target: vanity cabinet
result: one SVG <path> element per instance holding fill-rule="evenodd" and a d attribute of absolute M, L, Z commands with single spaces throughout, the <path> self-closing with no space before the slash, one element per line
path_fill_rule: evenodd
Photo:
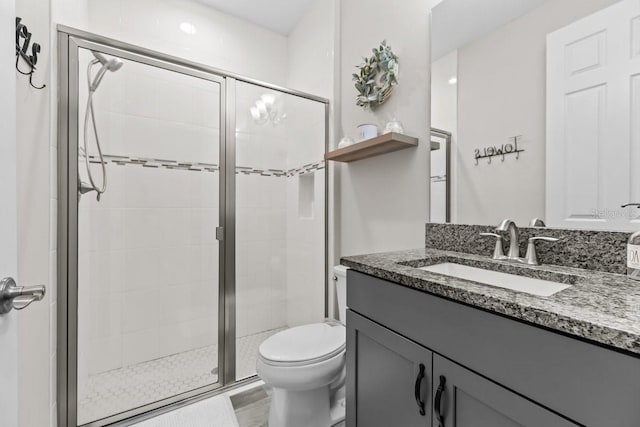
<path fill-rule="evenodd" d="M 631 427 L 640 426 L 640 358 L 556 332 L 401 285 L 349 270 L 347 282 L 347 427 L 404 426 L 460 427 L 555 426 Z M 421 364 L 424 365 L 424 377 L 415 388 Z M 420 415 L 417 397 L 425 403 L 424 416 Z"/>
<path fill-rule="evenodd" d="M 577 425 L 459 365 L 448 360 L 386 328 L 349 310 L 347 314 L 347 347 L 348 367 L 347 426 L 385 427 L 392 426 L 415 427 L 515 427 L 522 426 L 569 427 Z"/>

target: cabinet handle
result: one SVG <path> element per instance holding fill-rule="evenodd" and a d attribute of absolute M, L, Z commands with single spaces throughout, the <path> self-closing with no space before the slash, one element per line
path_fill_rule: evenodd
<path fill-rule="evenodd" d="M 422 381 L 425 375 L 425 365 L 421 363 L 419 366 L 419 372 L 416 379 L 414 393 L 415 399 L 418 406 L 420 415 L 425 416 L 425 402 L 421 398 L 421 387 Z"/>
<path fill-rule="evenodd" d="M 440 382 L 435 397 L 434 408 L 438 422 L 438 427 L 444 427 L 444 417 L 442 413 L 441 405 L 442 395 L 443 395 L 446 382 L 446 377 L 441 374 L 439 378 Z"/>

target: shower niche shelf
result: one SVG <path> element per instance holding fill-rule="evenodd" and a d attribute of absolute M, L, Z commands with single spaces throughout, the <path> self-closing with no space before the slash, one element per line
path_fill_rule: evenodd
<path fill-rule="evenodd" d="M 418 139 L 413 137 L 402 134 L 392 132 L 359 142 L 349 146 L 325 153 L 325 160 L 329 160 L 341 162 L 351 162 L 392 152 L 404 149 L 418 146 Z"/>

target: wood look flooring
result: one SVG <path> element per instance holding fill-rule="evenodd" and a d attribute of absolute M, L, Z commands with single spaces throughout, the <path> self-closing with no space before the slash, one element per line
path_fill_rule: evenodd
<path fill-rule="evenodd" d="M 268 427 L 268 418 L 270 399 L 263 386 L 260 385 L 237 394 L 230 396 L 231 402 L 234 408 L 239 427 Z M 344 427 L 346 423 L 342 422 L 333 427 Z"/>
<path fill-rule="evenodd" d="M 240 427 L 267 427 L 270 399 L 263 387 L 261 385 L 240 393 L 230 396 L 237 420 Z"/>

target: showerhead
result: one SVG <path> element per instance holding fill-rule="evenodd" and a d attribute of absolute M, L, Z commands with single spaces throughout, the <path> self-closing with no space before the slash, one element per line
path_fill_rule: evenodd
<path fill-rule="evenodd" d="M 99 85 L 104 76 L 107 71 L 115 72 L 119 70 L 123 65 L 123 61 L 118 58 L 111 58 L 109 59 L 99 52 L 91 51 L 96 59 L 92 61 L 92 64 L 100 63 L 102 66 L 90 86 L 91 91 L 95 91 Z"/>
<path fill-rule="evenodd" d="M 123 63 L 121 59 L 115 57 L 110 59 L 107 58 L 102 54 L 93 50 L 92 52 L 95 58 L 104 66 L 106 66 L 107 70 L 114 72 L 118 70 L 122 67 Z"/>

